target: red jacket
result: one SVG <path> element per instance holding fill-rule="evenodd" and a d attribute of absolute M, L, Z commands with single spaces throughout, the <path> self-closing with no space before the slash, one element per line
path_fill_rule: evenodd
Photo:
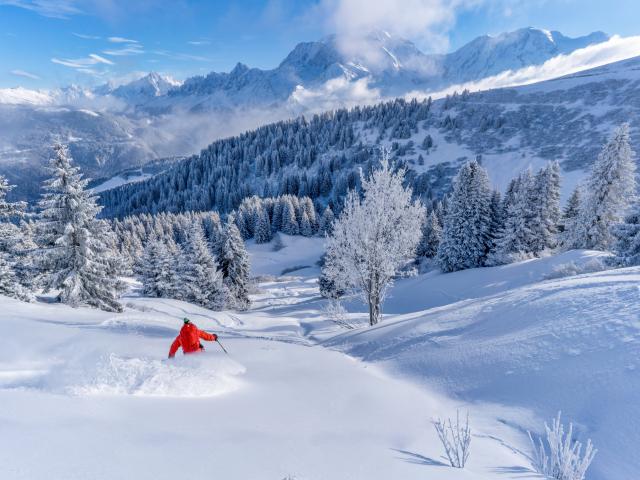
<path fill-rule="evenodd" d="M 200 343 L 200 339 L 208 341 L 217 341 L 217 335 L 208 333 L 198 329 L 193 323 L 188 323 L 183 325 L 179 334 L 171 345 L 169 353 L 169 358 L 174 357 L 179 347 L 182 347 L 184 354 L 188 354 L 197 352 L 203 348 Z"/>

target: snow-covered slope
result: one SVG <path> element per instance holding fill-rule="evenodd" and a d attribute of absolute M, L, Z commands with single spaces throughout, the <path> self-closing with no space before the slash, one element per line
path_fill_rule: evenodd
<path fill-rule="evenodd" d="M 3 297 L 0 332 L 9 342 L 0 352 L 0 420 L 4 427 L 0 442 L 0 466 L 5 479 L 57 478 L 130 478 L 164 480 L 184 475 L 186 458 L 192 478 L 222 477 L 226 479 L 271 478 L 322 479 L 351 478 L 419 480 L 426 475 L 445 480 L 492 480 L 496 468 L 528 469 L 528 459 L 518 450 L 527 446 L 524 434 L 497 421 L 497 415 L 514 416 L 517 412 L 488 405 L 467 405 L 432 390 L 394 377 L 381 369 L 319 346 L 303 335 L 306 321 L 328 324 L 320 311 L 313 278 L 289 279 L 290 288 L 278 281 L 262 284 L 253 312 L 212 312 L 183 302 L 138 297 L 135 293 L 124 299 L 127 309 L 119 315 L 49 304 L 26 305 Z M 445 467 L 440 446 L 429 421 L 436 416 L 450 415 L 458 407 L 472 410 L 474 454 L 465 471 Z M 166 361 L 165 354 L 185 314 L 202 328 L 216 331 L 231 355 L 227 358 L 216 345 L 207 344 L 206 354 Z M 293 238 L 280 255 L 301 246 Z"/>
<path fill-rule="evenodd" d="M 131 183 L 143 181 L 148 179 L 165 171 L 183 159 L 183 157 L 168 157 L 149 162 L 137 168 L 129 168 L 118 172 L 114 175 L 107 178 L 100 178 L 91 180 L 88 186 L 94 193 L 98 193 Z"/>
<path fill-rule="evenodd" d="M 566 262 L 585 265 L 598 255 L 593 252 L 577 252 L 507 266 L 447 274 L 431 274 L 400 280 L 393 289 L 382 325 L 350 331 L 340 329 L 327 316 L 316 286 L 317 267 L 278 276 L 278 266 L 315 263 L 323 240 L 282 236 L 280 245 L 250 245 L 253 273 L 263 275 L 248 312 L 214 312 L 179 301 L 139 297 L 136 284 L 124 300 L 125 313 L 113 314 L 55 304 L 25 304 L 3 297 L 0 333 L 5 340 L 0 353 L 0 418 L 0 468 L 4 478 L 130 478 L 162 480 L 182 475 L 185 466 L 175 458 L 197 458 L 189 464 L 193 478 L 222 478 L 383 479 L 494 480 L 498 478 L 538 478 L 531 470 L 526 430 L 541 430 L 542 423 L 561 409 L 565 419 L 574 421 L 580 439 L 592 437 L 599 452 L 587 477 L 592 480 L 628 480 L 640 471 L 634 448 L 638 440 L 639 338 L 637 299 L 640 269 L 632 268 L 543 281 Z M 430 419 L 455 414 L 456 408 L 470 411 L 473 434 L 470 463 L 463 471 L 447 467 Z M 185 315 L 204 328 L 218 332 L 231 357 L 212 344 L 203 355 L 166 361 L 165 354 Z M 367 324 L 362 305 L 347 304 L 351 322 Z M 440 291 L 451 292 L 449 301 Z"/>
<path fill-rule="evenodd" d="M 544 418 L 550 418 L 559 410 L 577 424 L 580 439 L 592 438 L 599 449 L 589 479 L 633 479 L 640 470 L 640 462 L 634 452 L 640 426 L 639 377 L 640 312 L 638 308 L 640 268 L 632 268 L 589 274 L 537 283 L 481 298 L 465 300 L 430 310 L 420 310 L 420 298 L 399 286 L 394 291 L 397 297 L 388 310 L 407 312 L 418 299 L 417 311 L 393 315 L 377 328 L 345 334 L 330 341 L 333 346 L 369 362 L 380 362 L 402 375 L 431 386 L 436 385 L 468 401 L 485 401 L 532 410 Z M 464 298 L 465 280 L 479 273 L 471 271 L 456 278 L 459 289 L 446 289 Z M 423 296 L 438 295 L 440 285 L 436 282 L 423 281 Z M 529 263 L 530 271 L 539 274 L 542 261 Z M 508 274 L 502 279 L 506 285 L 510 283 Z M 487 281 L 494 275 L 489 268 Z M 521 270 L 522 265 L 509 266 Z"/>

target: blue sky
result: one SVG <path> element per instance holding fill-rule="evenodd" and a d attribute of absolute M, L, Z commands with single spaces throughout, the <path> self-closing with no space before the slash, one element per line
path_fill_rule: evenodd
<path fill-rule="evenodd" d="M 70 84 L 97 85 L 109 79 L 123 81 L 142 72 L 157 71 L 182 79 L 211 71 L 229 71 L 238 61 L 261 68 L 271 68 L 277 65 L 298 42 L 314 40 L 328 33 L 343 32 L 353 27 L 364 29 L 379 26 L 413 40 L 425 51 L 445 51 L 454 49 L 481 34 L 505 31 L 527 26 L 554 29 L 575 37 L 596 30 L 626 36 L 640 34 L 640 2 L 636 0 L 302 0 L 236 1 L 150 0 L 0 0 L 0 87 L 48 88 Z"/>

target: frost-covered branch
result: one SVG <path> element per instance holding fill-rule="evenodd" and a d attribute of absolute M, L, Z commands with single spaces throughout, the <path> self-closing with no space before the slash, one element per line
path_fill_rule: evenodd
<path fill-rule="evenodd" d="M 419 201 L 412 201 L 412 190 L 403 186 L 405 171 L 401 169 L 394 171 L 388 160 L 388 152 L 384 152 L 380 167 L 367 178 L 362 177 L 363 199 L 354 190 L 348 194 L 345 206 L 340 216 L 332 225 L 332 232 L 327 241 L 327 250 L 323 274 L 328 282 L 332 282 L 340 288 L 351 289 L 361 294 L 363 300 L 369 307 L 370 326 L 378 323 L 381 316 L 381 308 L 387 290 L 400 269 L 415 256 L 415 251 L 421 236 L 421 227 L 425 209 Z"/>
<path fill-rule="evenodd" d="M 561 422 L 561 416 L 560 411 L 550 427 L 545 422 L 546 440 L 546 447 L 542 437 L 536 442 L 529 432 L 529 437 L 534 451 L 533 464 L 534 470 L 552 480 L 584 480 L 586 472 L 597 452 L 593 447 L 590 438 L 582 451 L 582 443 L 573 439 L 573 427 L 570 422 L 567 433 L 564 430 L 564 426 Z"/>
<path fill-rule="evenodd" d="M 463 425 L 460 420 L 459 409 L 456 413 L 456 419 L 454 424 L 450 418 L 446 420 L 441 419 L 437 419 L 432 422 L 444 449 L 451 466 L 457 468 L 464 468 L 470 454 L 471 432 L 469 424 L 469 415 L 467 411 L 465 423 Z"/>

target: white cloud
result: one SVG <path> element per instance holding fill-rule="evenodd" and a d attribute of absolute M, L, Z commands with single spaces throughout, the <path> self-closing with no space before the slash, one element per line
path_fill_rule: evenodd
<path fill-rule="evenodd" d="M 112 43 L 138 43 L 138 41 L 136 40 L 126 38 L 117 36 L 111 36 L 113 37 L 108 37 L 107 40 Z"/>
<path fill-rule="evenodd" d="M 379 90 L 375 88 L 369 88 L 369 81 L 366 77 L 355 81 L 350 81 L 342 76 L 328 81 L 316 89 L 307 89 L 299 85 L 289 97 L 287 106 L 295 115 L 306 113 L 318 113 L 339 108 L 349 108 L 359 105 L 368 105 L 376 103 L 381 100 L 381 95 Z"/>
<path fill-rule="evenodd" d="M 144 53 L 142 46 L 138 44 L 130 44 L 123 48 L 115 49 L 103 50 L 102 53 L 112 56 L 123 56 L 136 55 Z"/>
<path fill-rule="evenodd" d="M 0 0 L 0 6 L 6 5 L 21 8 L 35 12 L 43 16 L 53 18 L 65 19 L 73 15 L 81 14 L 82 10 L 77 7 L 77 1 L 73 0 Z"/>
<path fill-rule="evenodd" d="M 79 38 L 89 40 L 100 40 L 101 38 L 100 36 L 96 36 L 92 35 L 82 34 L 74 32 L 71 34 Z"/>
<path fill-rule="evenodd" d="M 34 80 L 39 80 L 40 78 L 39 76 L 29 72 L 23 70 L 17 69 L 13 70 L 11 70 L 10 74 L 17 76 Z"/>
<path fill-rule="evenodd" d="M 101 64 L 106 65 L 114 65 L 115 63 L 99 55 L 92 53 L 85 58 L 75 59 L 65 59 L 53 58 L 50 60 L 54 63 L 76 69 L 84 73 L 94 73 L 96 72 L 88 67 Z"/>
<path fill-rule="evenodd" d="M 212 43 L 208 40 L 195 40 L 194 41 L 190 41 L 186 42 L 190 45 L 199 46 L 207 45 L 209 45 Z"/>
<path fill-rule="evenodd" d="M 432 92 L 414 91 L 404 96 L 407 98 L 432 96 L 437 98 L 456 91 L 460 92 L 466 89 L 470 91 L 476 91 L 530 84 L 552 79 L 635 57 L 640 55 L 640 36 L 626 37 L 613 36 L 608 41 L 576 50 L 570 54 L 557 56 L 540 65 L 528 67 L 514 71 L 508 70 L 497 75 L 480 80 L 452 86 L 440 91 Z"/>
<path fill-rule="evenodd" d="M 159 56 L 169 58 L 174 60 L 187 61 L 195 61 L 208 62 L 212 60 L 209 58 L 197 55 L 194 55 L 177 52 L 173 52 L 165 50 L 154 50 L 150 52 Z"/>
<path fill-rule="evenodd" d="M 457 13 L 462 10 L 482 3 L 486 0 L 404 0 L 400 3 L 396 0 L 323 0 L 312 14 L 317 18 L 318 14 L 326 19 L 326 27 L 329 32 L 335 32 L 342 39 L 341 46 L 347 54 L 358 54 L 368 47 L 362 41 L 365 35 L 372 30 L 383 30 L 402 37 L 417 40 L 421 47 L 434 51 L 442 51 L 448 48 L 448 33 L 454 24 Z"/>

